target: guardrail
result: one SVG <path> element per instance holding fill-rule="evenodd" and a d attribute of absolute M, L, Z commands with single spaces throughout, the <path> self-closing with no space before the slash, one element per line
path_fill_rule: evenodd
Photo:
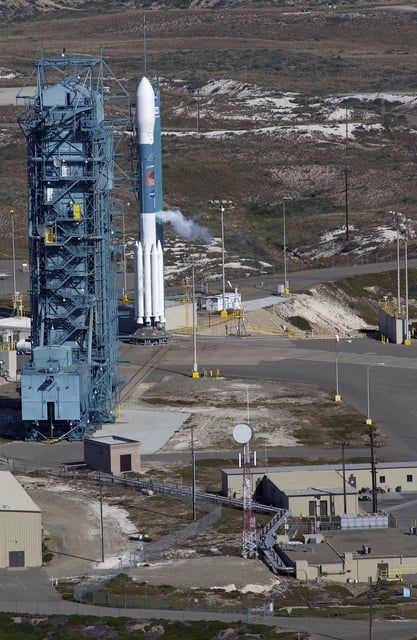
<path fill-rule="evenodd" d="M 47 471 L 49 475 L 69 478 L 77 480 L 96 482 L 113 485 L 119 485 L 142 491 L 145 493 L 175 497 L 181 499 L 192 500 L 192 489 L 176 485 L 168 484 L 146 479 L 120 476 L 98 472 L 71 470 L 73 471 L 52 469 Z M 195 491 L 195 499 L 202 503 L 215 503 L 241 509 L 243 508 L 243 501 L 238 499 L 207 492 Z M 282 509 L 268 505 L 260 504 L 256 502 L 252 504 L 252 509 L 257 512 L 274 514 L 283 512 Z"/>

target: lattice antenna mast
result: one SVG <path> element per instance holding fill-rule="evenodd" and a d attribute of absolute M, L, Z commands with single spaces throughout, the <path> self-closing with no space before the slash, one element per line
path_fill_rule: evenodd
<path fill-rule="evenodd" d="M 247 558 L 256 557 L 257 553 L 256 532 L 255 520 L 252 509 L 251 469 L 250 462 L 250 452 L 249 443 L 253 435 L 253 428 L 247 423 L 238 424 L 234 429 L 233 434 L 234 440 L 243 446 L 243 508 L 242 531 L 242 557 Z"/>

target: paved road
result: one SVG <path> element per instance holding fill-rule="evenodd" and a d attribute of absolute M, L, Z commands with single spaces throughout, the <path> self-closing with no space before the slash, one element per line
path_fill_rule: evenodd
<path fill-rule="evenodd" d="M 24 572 L 0 570 L 0 579 L 2 587 L 0 591 L 0 610 L 5 612 L 52 615 L 87 615 L 116 617 L 125 616 L 140 620 L 155 619 L 165 619 L 182 621 L 189 620 L 221 620 L 225 622 L 233 622 L 238 620 L 249 621 L 249 615 L 228 613 L 220 614 L 215 612 L 186 610 L 125 609 L 87 605 L 61 600 L 57 596 L 45 571 L 41 570 L 28 570 Z M 308 631 L 310 640 L 363 640 L 369 637 L 369 621 L 311 618 L 288 617 L 255 618 L 250 621 L 297 631 Z M 380 640 L 409 640 L 416 637 L 417 625 L 415 621 L 375 621 L 373 623 L 373 635 Z"/>
<path fill-rule="evenodd" d="M 371 418 L 390 439 L 389 445 L 378 451 L 378 457 L 389 460 L 417 460 L 417 433 L 416 429 L 417 413 L 417 341 L 413 341 L 411 346 L 383 344 L 376 340 L 367 338 L 358 338 L 348 342 L 339 342 L 338 367 L 339 391 L 343 399 L 357 409 L 365 417 L 358 427 L 363 429 L 368 410 L 368 366 L 369 370 L 369 405 Z M 215 339 L 199 337 L 197 343 L 197 357 L 199 368 L 215 369 L 219 368 L 226 381 L 231 377 L 254 379 L 291 380 L 322 385 L 335 390 L 336 384 L 336 368 L 335 341 L 310 339 L 292 342 L 284 338 L 270 337 L 238 338 L 229 336 Z M 193 361 L 193 347 L 191 339 L 176 340 L 159 365 L 149 372 L 148 381 L 156 382 L 170 370 L 189 375 Z"/>
<path fill-rule="evenodd" d="M 377 273 L 397 270 L 397 261 L 375 262 L 341 267 L 337 267 L 299 271 L 288 274 L 290 290 L 295 292 L 306 288 L 315 284 L 333 281 L 362 274 Z M 277 285 L 283 283 L 284 274 L 279 272 L 271 275 L 259 275 L 241 279 L 233 279 L 233 285 L 242 289 L 242 297 L 244 301 L 265 297 L 266 292 L 277 292 Z M 8 278 L 0 280 L 0 296 L 10 296 L 13 292 L 13 260 L 0 260 L 0 273 L 6 271 L 10 274 Z M 22 269 L 23 260 L 16 260 L 16 281 L 18 290 L 26 294 L 29 288 L 29 273 Z M 165 290 L 167 296 L 176 294 L 183 295 L 183 287 L 169 287 Z M 133 291 L 133 273 L 127 273 L 127 284 L 128 290 Z M 211 290 L 221 290 L 221 281 L 212 281 Z M 408 268 L 417 267 L 417 259 L 413 258 L 408 260 Z M 124 276 L 120 274 L 119 279 L 119 286 L 122 290 Z M 404 269 L 404 262 L 400 260 L 400 267 Z M 259 286 L 262 281 L 263 287 Z"/>

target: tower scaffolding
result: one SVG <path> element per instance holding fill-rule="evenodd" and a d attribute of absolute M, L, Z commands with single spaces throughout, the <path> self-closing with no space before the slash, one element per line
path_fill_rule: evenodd
<path fill-rule="evenodd" d="M 121 251 L 115 222 L 117 214 L 113 192 L 118 167 L 114 163 L 116 142 L 127 122 L 127 118 L 116 118 L 108 115 L 107 101 L 124 101 L 123 112 L 128 114 L 129 95 L 112 73 L 102 58 L 63 54 L 59 57 L 39 56 L 36 67 L 17 97 L 18 121 L 27 141 L 29 261 L 32 326 L 32 357 L 29 366 L 22 371 L 22 418 L 31 428 L 32 437 L 43 438 L 50 437 L 80 439 L 87 433 L 100 427 L 103 422 L 114 421 L 119 397 L 119 383 L 117 367 L 117 263 Z M 35 77 L 36 93 L 26 90 Z"/>

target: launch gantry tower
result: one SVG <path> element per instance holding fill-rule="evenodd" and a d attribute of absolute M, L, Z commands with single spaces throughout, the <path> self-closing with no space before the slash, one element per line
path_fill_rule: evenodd
<path fill-rule="evenodd" d="M 17 97 L 18 121 L 27 141 L 30 294 L 32 318 L 32 355 L 30 365 L 21 372 L 22 419 L 32 426 L 32 436 L 79 439 L 105 422 L 115 420 L 119 386 L 117 368 L 117 262 L 121 248 L 115 224 L 116 210 L 113 193 L 116 170 L 114 159 L 116 133 L 124 129 L 126 118 L 118 120 L 108 116 L 106 103 L 111 100 L 125 101 L 124 112 L 128 113 L 129 96 L 101 58 L 64 54 L 59 57 L 40 57 L 32 74 Z M 35 92 L 27 90 L 36 77 Z"/>

